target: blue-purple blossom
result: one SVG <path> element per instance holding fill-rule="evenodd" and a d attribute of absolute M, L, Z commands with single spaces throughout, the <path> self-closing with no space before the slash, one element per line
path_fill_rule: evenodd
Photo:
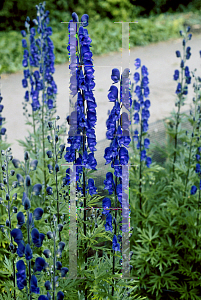
<path fill-rule="evenodd" d="M 41 219 L 44 212 L 42 208 L 36 208 L 33 213 L 33 215 L 35 219 L 36 220 L 40 220 Z"/>
<path fill-rule="evenodd" d="M 111 200 L 110 199 L 106 197 L 106 199 L 105 197 L 102 201 L 102 206 L 104 210 L 103 210 L 102 214 L 107 214 L 105 215 L 109 214 L 110 210 L 109 208 L 111 207 Z"/>
<path fill-rule="evenodd" d="M 34 257 L 33 256 L 32 250 L 29 244 L 27 244 L 25 248 L 25 256 L 26 260 L 30 260 Z"/>
<path fill-rule="evenodd" d="M 197 188 L 194 184 L 191 188 L 191 195 L 193 195 L 197 192 Z"/>
<path fill-rule="evenodd" d="M 46 236 L 42 233 L 38 233 L 40 232 L 35 228 L 34 228 L 31 233 L 32 239 L 33 242 L 36 247 L 41 247 L 44 239 L 45 237 Z"/>
<path fill-rule="evenodd" d="M 111 231 L 111 233 L 113 228 L 112 225 L 112 217 L 110 213 L 108 215 L 107 213 L 105 228 L 106 231 Z"/>
<path fill-rule="evenodd" d="M 113 83 L 117 83 L 120 79 L 120 72 L 117 68 L 113 68 L 112 71 L 111 79 L 115 82 Z"/>
<path fill-rule="evenodd" d="M 40 290 L 38 286 L 37 285 L 37 279 L 35 275 L 32 275 L 31 280 L 31 292 L 37 294 L 41 293 L 40 292 Z"/>
<path fill-rule="evenodd" d="M 113 237 L 112 248 L 114 251 L 120 251 L 120 245 L 117 241 L 117 238 L 115 234 Z"/>
<path fill-rule="evenodd" d="M 16 273 L 17 281 L 17 285 L 19 290 L 25 289 L 24 288 L 26 285 L 27 287 L 26 276 L 26 267 L 23 260 L 19 260 L 16 264 L 16 267 L 18 272 Z"/>
<path fill-rule="evenodd" d="M 138 57 L 135 61 L 134 65 L 136 68 L 137 70 L 141 65 L 141 61 Z"/>

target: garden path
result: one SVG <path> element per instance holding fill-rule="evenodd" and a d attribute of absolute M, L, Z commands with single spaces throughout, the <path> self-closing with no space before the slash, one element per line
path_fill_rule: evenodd
<path fill-rule="evenodd" d="M 149 124 L 168 116 L 175 107 L 174 105 L 175 99 L 175 92 L 177 85 L 173 78 L 174 70 L 180 68 L 180 58 L 176 58 L 175 51 L 179 49 L 182 53 L 182 41 L 179 37 L 177 40 L 171 40 L 148 45 L 149 46 L 138 46 L 131 49 L 130 54 L 130 67 L 132 74 L 132 78 L 135 71 L 134 62 L 135 58 L 140 58 L 143 66 L 144 65 L 148 68 L 149 76 L 150 99 L 151 103 Z M 23 115 L 22 103 L 25 91 L 26 90 L 22 87 L 23 71 L 12 74 L 3 74 L 1 81 L 1 90 L 3 98 L 2 104 L 4 105 L 3 115 L 6 119 L 6 125 L 8 138 L 7 141 L 12 144 L 12 151 L 14 158 L 23 159 L 23 152 L 21 148 L 18 144 L 17 139 L 24 139 L 27 133 L 28 126 L 25 126 L 25 118 Z M 96 84 L 94 94 L 97 105 L 97 119 L 96 132 L 97 142 L 106 138 L 106 121 L 108 117 L 108 110 L 112 109 L 114 103 L 110 103 L 107 97 L 109 89 L 112 83 L 111 78 L 111 74 L 112 68 L 121 68 L 121 52 L 116 52 L 99 56 L 94 56 L 95 80 Z M 69 111 L 69 63 L 55 66 L 55 70 L 54 79 L 58 88 L 57 103 L 58 107 L 57 114 L 61 117 L 59 125 L 64 122 Z M 185 64 L 189 66 L 190 72 L 197 68 L 197 74 L 201 77 L 201 59 L 199 53 L 201 49 L 201 34 L 194 35 L 187 45 L 191 47 L 191 57 Z M 190 84 L 186 104 L 181 111 L 187 110 L 193 96 L 193 88 Z"/>

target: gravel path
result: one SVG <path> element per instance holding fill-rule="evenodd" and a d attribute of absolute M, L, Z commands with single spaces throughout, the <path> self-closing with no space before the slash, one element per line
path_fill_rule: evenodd
<path fill-rule="evenodd" d="M 182 40 L 180 38 L 176 40 L 171 40 L 154 44 L 132 48 L 130 52 L 130 68 L 133 75 L 135 70 L 134 65 L 134 60 L 139 57 L 143 65 L 148 68 L 149 76 L 150 99 L 151 103 L 150 112 L 150 123 L 154 122 L 168 116 L 174 108 L 176 83 L 173 79 L 174 70 L 179 69 L 180 63 L 180 59 L 176 57 L 175 53 L 176 49 L 182 51 Z M 6 125 L 8 138 L 7 141 L 12 144 L 12 150 L 14 158 L 23 159 L 23 153 L 22 149 L 18 144 L 17 139 L 24 139 L 27 133 L 28 126 L 25 126 L 25 118 L 23 115 L 22 103 L 25 91 L 22 86 L 23 72 L 9 75 L 4 73 L 1 77 L 1 91 L 3 98 L 2 104 L 4 105 L 3 115 L 6 119 Z M 94 94 L 97 105 L 97 119 L 96 132 L 97 142 L 106 138 L 106 121 L 108 117 L 107 112 L 112 109 L 114 103 L 110 103 L 107 97 L 109 89 L 112 83 L 111 78 L 111 72 L 113 68 L 121 68 L 121 52 L 116 52 L 101 56 L 94 56 L 95 80 L 96 84 Z M 58 89 L 57 103 L 58 107 L 57 114 L 61 117 L 60 124 L 64 122 L 69 111 L 69 63 L 61 65 L 56 65 L 55 70 L 54 79 L 57 85 Z M 191 58 L 186 62 L 190 70 L 198 69 L 197 74 L 201 77 L 201 59 L 199 53 L 201 49 L 201 34 L 193 35 L 192 40 L 186 45 L 191 47 Z M 188 110 L 193 94 L 193 88 L 191 84 L 189 88 L 189 93 L 187 97 L 186 106 L 182 107 L 182 111 Z"/>

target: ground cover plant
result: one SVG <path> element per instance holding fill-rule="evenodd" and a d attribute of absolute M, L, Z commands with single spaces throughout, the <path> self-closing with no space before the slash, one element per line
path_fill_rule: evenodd
<path fill-rule="evenodd" d="M 70 59 L 70 113 L 66 120 L 69 126 L 68 137 L 65 141 L 63 135 L 66 131 L 66 124 L 58 125 L 57 105 L 56 101 L 57 86 L 53 76 L 55 59 L 53 33 L 50 23 L 49 13 L 45 8 L 45 3 L 40 3 L 36 7 L 37 17 L 31 22 L 35 25 L 31 27 L 30 17 L 26 17 L 25 30 L 21 30 L 21 57 L 23 69 L 22 88 L 26 89 L 24 98 L 23 107 L 27 120 L 26 124 L 31 125 L 33 130 L 27 133 L 25 140 L 19 141 L 24 151 L 24 160 L 20 161 L 12 155 L 12 148 L 6 142 L 5 118 L 0 114 L 1 173 L 0 191 L 1 217 L 1 230 L 0 271 L 1 299 L 37 299 L 41 300 L 86 299 L 200 299 L 200 233 L 199 216 L 201 181 L 199 132 L 200 128 L 200 78 L 195 71 L 191 71 L 187 63 L 191 55 L 191 49 L 188 44 L 192 37 L 189 26 L 181 32 L 183 52 L 176 50 L 176 55 L 181 61 L 179 70 L 175 70 L 173 77 L 176 83 L 176 110 L 170 115 L 170 124 L 166 125 L 167 147 L 160 147 L 149 142 L 149 123 L 151 100 L 149 85 L 150 73 L 139 57 L 134 60 L 135 71 L 130 81 L 130 69 L 125 69 L 122 73 L 115 67 L 110 75 L 112 83 L 106 96 L 113 106 L 106 122 L 106 136 L 111 142 L 103 154 L 107 171 L 102 187 L 109 194 L 105 197 L 99 195 L 95 178 L 97 163 L 95 155 L 96 147 L 96 137 L 95 133 L 97 104 L 94 96 L 95 80 L 93 61 L 93 39 L 89 28 L 90 19 L 86 13 L 79 18 L 74 11 L 68 25 L 68 45 L 66 51 Z M 180 108 L 184 106 L 189 84 L 193 84 L 195 96 L 192 100 L 192 108 L 189 115 L 181 113 Z M 163 165 L 152 161 L 152 153 L 157 150 L 167 159 Z M 184 126 L 184 122 L 190 122 L 193 132 L 187 132 Z M 0 113 L 3 112 L 4 105 L 0 103 Z M 120 276 L 125 273 L 131 275 L 126 278 Z"/>

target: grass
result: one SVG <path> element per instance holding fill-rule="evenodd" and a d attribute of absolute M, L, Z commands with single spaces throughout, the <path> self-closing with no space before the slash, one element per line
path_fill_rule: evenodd
<path fill-rule="evenodd" d="M 186 13 L 164 14 L 156 16 L 152 16 L 146 19 L 142 18 L 137 19 L 138 23 L 132 24 L 130 26 L 130 47 L 145 45 L 155 42 L 164 41 L 173 38 L 178 38 L 179 34 L 179 30 L 183 30 L 184 24 L 192 25 L 193 26 L 200 23 L 201 19 L 201 15 L 198 13 Z M 95 22 L 89 22 L 88 31 L 92 40 L 93 55 L 97 55 L 120 50 L 122 41 L 121 34 L 121 24 L 116 24 L 108 19 Z M 22 37 L 20 32 L 11 31 L 9 32 L 0 32 L 0 73 L 14 73 L 23 69 L 22 64 L 23 53 L 22 42 L 21 44 Z M 68 41 L 68 31 L 67 24 L 60 24 L 53 20 L 50 24 L 53 30 L 53 34 L 51 37 L 55 47 L 54 54 L 55 52 L 55 64 L 61 64 L 68 61 L 68 50 L 66 49 Z"/>

